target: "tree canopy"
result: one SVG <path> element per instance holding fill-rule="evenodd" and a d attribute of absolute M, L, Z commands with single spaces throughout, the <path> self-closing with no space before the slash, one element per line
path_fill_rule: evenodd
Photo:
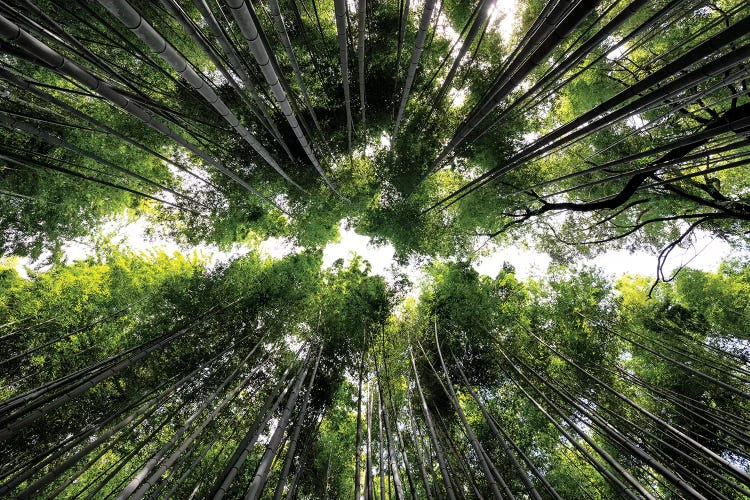
<path fill-rule="evenodd" d="M 750 241 L 750 88 L 750 4 L 742 0 L 521 0 L 506 3 L 493 0 L 100 0 L 94 2 L 0 1 L 0 425 L 0 497 L 223 498 L 741 498 L 750 495 L 750 261 L 741 256 Z M 344 224 L 377 244 L 394 246 L 396 264 L 419 263 L 425 278 L 413 284 L 403 275 L 380 276 L 359 256 L 324 266 L 323 252 Z M 141 220 L 152 234 L 189 248 L 205 245 L 249 250 L 218 264 L 192 252 L 134 251 L 105 240 L 106 223 L 121 217 Z M 667 274 L 669 255 L 699 238 L 723 239 L 738 254 L 714 272 L 684 268 Z M 496 248 L 525 245 L 553 257 L 545 276 L 522 277 L 509 255 L 496 277 L 478 274 L 476 260 Z M 656 279 L 629 274 L 613 279 L 583 260 L 616 249 L 653 253 Z M 276 259 L 262 256 L 260 241 L 285 241 L 293 251 Z M 69 259 L 65 247 L 85 239 L 96 248 L 85 259 Z"/>

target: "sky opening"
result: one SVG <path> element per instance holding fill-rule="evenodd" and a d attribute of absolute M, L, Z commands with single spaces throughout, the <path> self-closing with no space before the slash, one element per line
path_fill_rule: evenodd
<path fill-rule="evenodd" d="M 253 251 L 254 245 L 246 243 L 234 243 L 230 249 L 221 249 L 212 243 L 186 247 L 169 238 L 155 236 L 149 232 L 149 222 L 144 218 L 133 219 L 124 214 L 102 225 L 100 236 L 122 249 L 143 253 L 163 251 L 168 254 L 179 252 L 189 256 L 196 255 L 210 267 L 229 262 Z M 423 276 L 423 268 L 426 262 L 418 263 L 416 258 L 404 266 L 396 264 L 394 247 L 390 244 L 376 245 L 370 237 L 359 234 L 342 220 L 339 225 L 339 239 L 327 244 L 323 250 L 323 268 L 331 268 L 338 259 L 348 265 L 356 254 L 371 264 L 371 273 L 384 277 L 390 284 L 401 275 L 406 275 L 412 283 L 416 293 Z M 498 246 L 474 262 L 473 267 L 478 273 L 495 278 L 506 262 L 515 267 L 515 273 L 519 279 L 544 277 L 553 259 L 547 254 L 519 244 Z M 705 232 L 698 231 L 690 243 L 683 248 L 676 248 L 670 255 L 664 267 L 664 276 L 669 276 L 683 266 L 710 272 L 717 271 L 721 262 L 733 257 L 750 257 L 733 251 L 729 244 Z M 574 264 L 597 267 L 614 279 L 627 274 L 656 278 L 657 255 L 644 251 L 610 250 L 592 259 L 581 258 Z M 304 250 L 288 238 L 268 238 L 254 248 L 268 258 L 278 259 Z M 70 263 L 96 255 L 97 241 L 89 238 L 70 241 L 63 246 L 64 262 Z M 25 258 L 19 259 L 16 268 L 22 276 L 27 276 L 26 267 L 44 271 L 48 267 L 42 264 L 50 255 L 44 255 L 36 261 Z"/>

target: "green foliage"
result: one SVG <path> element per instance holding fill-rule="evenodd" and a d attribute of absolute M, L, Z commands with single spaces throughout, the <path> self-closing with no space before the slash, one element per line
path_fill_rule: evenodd
<path fill-rule="evenodd" d="M 169 63 L 98 3 L 14 2 L 3 11 L 0 161 L 0 380 L 0 496 L 108 496 L 146 486 L 151 497 L 208 497 L 220 491 L 237 498 L 262 479 L 266 498 L 277 481 L 302 498 L 351 498 L 359 457 L 362 483 L 371 496 L 448 496 L 449 478 L 461 497 L 491 497 L 497 476 L 506 497 L 546 497 L 553 488 L 563 498 L 616 498 L 628 496 L 732 498 L 750 495 L 748 476 L 750 265 L 737 258 L 713 273 L 687 269 L 656 287 L 646 278 L 624 277 L 616 283 L 578 261 L 611 248 L 659 250 L 687 244 L 699 228 L 740 248 L 748 246 L 747 112 L 746 32 L 715 40 L 716 51 L 692 55 L 696 46 L 745 21 L 746 6 L 737 0 L 679 6 L 639 35 L 629 36 L 670 2 L 646 2 L 574 61 L 567 59 L 633 5 L 524 1 L 510 45 L 491 20 L 467 46 L 455 76 L 449 73 L 465 32 L 479 2 L 439 1 L 398 130 L 393 130 L 425 2 L 394 0 L 365 2 L 364 61 L 359 59 L 359 2 L 345 2 L 349 82 L 341 78 L 334 0 L 281 1 L 280 8 L 295 57 L 290 57 L 264 2 L 242 2 L 271 61 L 257 61 L 231 5 L 207 2 L 230 46 L 217 41 L 199 2 L 129 2 L 190 66 Z M 251 253 L 212 267 L 195 255 L 135 254 L 114 248 L 100 234 L 104 222 L 119 217 L 148 219 L 150 232 L 189 245 L 214 243 L 224 250 L 244 242 Z M 419 263 L 426 274 L 417 297 L 405 297 L 409 283 L 372 274 L 371 264 L 358 257 L 323 270 L 323 248 L 338 237 L 341 225 L 395 248 L 398 264 Z M 556 263 L 543 278 L 520 280 L 508 262 L 495 278 L 478 274 L 473 263 L 491 242 L 528 244 L 549 253 Z M 65 264 L 62 247 L 83 236 L 97 241 L 96 257 Z M 260 257 L 259 242 L 284 238 L 297 252 L 277 260 Z M 560 22 L 591 4 L 565 34 Z M 661 70 L 665 77 L 648 87 L 630 91 Z M 351 152 L 345 109 L 355 116 Z M 704 68 L 731 55 L 736 58 L 718 71 Z M 35 262 L 24 274 L 15 269 L 25 255 Z M 281 110 L 286 96 L 300 127 Z M 46 46 L 69 59 L 54 65 Z M 14 24 L 41 41 L 31 45 Z"/>

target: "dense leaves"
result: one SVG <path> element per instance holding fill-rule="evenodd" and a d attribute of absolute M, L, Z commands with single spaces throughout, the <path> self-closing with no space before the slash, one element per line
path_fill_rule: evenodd
<path fill-rule="evenodd" d="M 80 3 L 20 0 L 0 3 L 0 454 L 0 496 L 328 498 L 736 498 L 750 496 L 750 294 L 750 266 L 740 258 L 725 262 L 716 273 L 685 269 L 670 277 L 663 271 L 672 251 L 703 234 L 746 249 L 750 214 L 748 166 L 750 6 L 741 0 L 519 1 L 510 25 L 503 19 L 511 2 L 477 1 L 210 0 L 103 0 Z M 341 225 L 395 248 L 397 264 L 420 264 L 425 276 L 420 283 L 379 275 L 359 256 L 323 267 L 323 248 L 338 237 Z M 152 234 L 189 246 L 205 243 L 248 253 L 216 265 L 198 256 L 120 250 L 101 234 L 108 220 L 140 219 Z M 520 279 L 510 261 L 494 278 L 477 273 L 474 259 L 497 244 L 526 244 L 554 257 L 545 277 Z M 658 280 L 626 275 L 615 282 L 580 260 L 615 247 L 657 252 Z M 95 255 L 66 263 L 66 246 L 93 241 Z M 284 242 L 293 252 L 276 260 L 262 257 L 260 242 Z"/>

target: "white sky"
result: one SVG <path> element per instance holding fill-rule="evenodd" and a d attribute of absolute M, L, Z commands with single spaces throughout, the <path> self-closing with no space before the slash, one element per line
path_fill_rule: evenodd
<path fill-rule="evenodd" d="M 506 43 L 509 41 L 516 23 L 518 12 L 518 4 L 516 0 L 497 0 L 490 6 L 488 30 L 498 32 Z M 442 11 L 437 26 L 437 33 L 452 43 L 459 38 L 459 34 L 450 23 L 447 18 L 446 13 Z M 421 14 L 423 4 L 420 2 L 419 6 L 414 12 L 419 13 L 415 16 L 417 20 Z M 454 51 L 458 51 L 459 47 L 458 45 Z"/>
<path fill-rule="evenodd" d="M 393 246 L 389 244 L 382 246 L 377 246 L 371 243 L 371 239 L 369 237 L 357 234 L 354 230 L 345 229 L 343 221 L 339 226 L 339 233 L 340 237 L 339 241 L 330 243 L 324 248 L 323 257 L 323 267 L 328 268 L 338 259 L 343 259 L 349 262 L 354 254 L 360 255 L 371 264 L 373 274 L 387 275 L 392 264 L 395 253 Z"/>
<path fill-rule="evenodd" d="M 249 252 L 250 247 L 241 243 L 235 243 L 229 251 L 221 251 L 217 245 L 211 244 L 202 244 L 185 248 L 179 245 L 176 241 L 164 238 L 152 239 L 148 234 L 149 223 L 144 217 L 132 221 L 123 214 L 103 225 L 102 233 L 110 238 L 112 243 L 117 244 L 122 248 L 137 252 L 162 251 L 170 255 L 176 252 L 180 252 L 187 255 L 197 254 L 211 266 L 232 260 Z M 83 259 L 93 255 L 95 249 L 92 241 L 81 240 L 65 244 L 64 249 L 66 262 L 70 262 Z"/>
<path fill-rule="evenodd" d="M 358 234 L 354 231 L 345 229 L 342 224 L 339 230 L 341 238 L 338 242 L 328 244 L 324 250 L 324 267 L 330 267 L 335 260 L 341 258 L 348 262 L 354 254 L 358 254 L 371 263 L 373 273 L 389 278 L 394 274 L 391 268 L 395 249 L 389 244 L 381 247 L 371 244 L 370 238 Z M 546 254 L 516 246 L 511 246 L 498 249 L 490 254 L 477 260 L 473 267 L 481 274 L 495 277 L 506 261 L 515 267 L 517 276 L 521 279 L 531 277 L 542 278 L 546 273 L 552 259 Z M 665 266 L 665 272 L 670 273 L 684 265 L 701 270 L 715 272 L 722 261 L 732 256 L 732 249 L 726 242 L 715 239 L 706 233 L 697 233 L 696 241 L 686 249 L 677 248 L 671 254 Z M 657 256 L 646 252 L 629 253 L 623 250 L 607 252 L 593 259 L 582 261 L 583 263 L 601 268 L 607 274 L 615 279 L 626 274 L 634 274 L 651 277 L 656 277 Z M 411 264 L 396 271 L 406 273 L 415 284 L 420 280 L 422 273 L 418 266 Z"/>
<path fill-rule="evenodd" d="M 392 245 L 374 245 L 369 237 L 358 234 L 353 230 L 346 228 L 343 220 L 339 227 L 339 240 L 326 245 L 323 252 L 323 268 L 330 268 L 337 259 L 343 259 L 347 265 L 355 254 L 370 262 L 372 273 L 383 277 L 390 282 L 399 274 L 406 274 L 413 284 L 410 296 L 417 296 L 424 276 L 421 266 L 412 261 L 407 266 L 397 266 L 394 262 L 394 249 Z M 228 251 L 222 251 L 215 245 L 202 245 L 186 248 L 166 239 L 150 239 L 147 234 L 148 222 L 144 219 L 129 220 L 123 215 L 105 224 L 103 233 L 109 235 L 112 242 L 130 250 L 144 252 L 161 250 L 169 254 L 179 251 L 187 255 L 197 254 L 207 262 L 209 266 L 230 261 L 253 250 L 250 245 L 237 243 Z M 516 245 L 496 249 L 488 255 L 478 259 L 472 266 L 480 273 L 494 278 L 506 262 L 514 266 L 518 279 L 543 278 L 552 260 L 548 255 Z M 716 239 L 707 233 L 697 232 L 695 240 L 687 249 L 676 248 L 671 254 L 665 266 L 667 275 L 684 264 L 692 268 L 713 272 L 717 271 L 720 263 L 733 255 L 733 250 L 726 242 Z M 615 280 L 625 274 L 655 277 L 657 256 L 646 252 L 629 253 L 623 250 L 607 251 L 598 257 L 579 262 L 598 267 Z M 258 249 L 264 255 L 277 259 L 301 250 L 288 239 L 270 238 L 261 243 Z M 65 261 L 69 263 L 86 258 L 94 254 L 96 244 L 88 239 L 64 244 Z M 19 259 L 17 269 L 22 275 L 26 275 L 24 267 L 34 264 L 27 259 Z"/>
<path fill-rule="evenodd" d="M 732 256 L 732 249 L 726 242 L 716 239 L 705 233 L 698 233 L 696 241 L 686 249 L 676 248 L 670 255 L 664 267 L 665 274 L 670 274 L 680 267 L 686 265 L 691 268 L 713 272 L 717 271 L 721 262 Z M 476 262 L 474 267 L 479 273 L 494 277 L 506 261 L 515 267 L 518 278 L 543 277 L 551 262 L 551 258 L 545 254 L 515 246 L 500 249 Z M 657 255 L 641 251 L 631 253 L 624 250 L 611 250 L 591 259 L 582 259 L 581 263 L 600 268 L 608 275 L 615 279 L 626 274 L 656 277 Z"/>
<path fill-rule="evenodd" d="M 505 42 L 508 43 L 513 32 L 518 14 L 518 4 L 516 0 L 497 0 L 494 4 L 490 11 L 490 18 L 491 28 L 497 30 L 500 34 Z"/>
<path fill-rule="evenodd" d="M 239 243 L 234 244 L 229 251 L 221 251 L 217 245 L 202 244 L 186 248 L 181 246 L 175 241 L 164 238 L 154 239 L 148 236 L 147 231 L 149 224 L 146 218 L 130 219 L 123 213 L 102 225 L 100 230 L 103 235 L 109 238 L 111 243 L 117 245 L 122 249 L 137 252 L 163 251 L 169 255 L 179 252 L 189 256 L 195 254 L 208 263 L 209 267 L 232 260 L 247 253 L 251 250 L 249 246 Z M 86 238 L 82 238 L 63 244 L 64 262 L 69 264 L 95 255 L 96 247 L 96 241 Z M 26 266 L 42 271 L 47 270 L 48 266 L 39 267 L 36 263 L 25 257 L 17 260 L 16 270 L 23 276 L 27 277 Z M 45 261 L 50 255 L 42 255 L 38 261 Z"/>

